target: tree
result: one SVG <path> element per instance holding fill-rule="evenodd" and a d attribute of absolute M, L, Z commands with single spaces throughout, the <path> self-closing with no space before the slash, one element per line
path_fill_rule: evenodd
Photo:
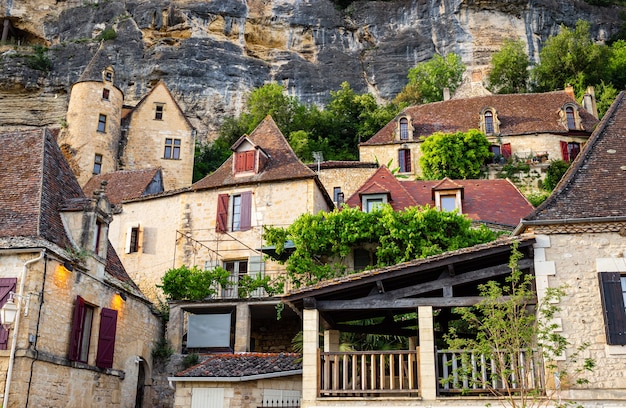
<path fill-rule="evenodd" d="M 488 75 L 489 89 L 493 92 L 504 94 L 515 93 L 522 93 L 527 91 L 529 78 L 529 59 L 526 53 L 524 43 L 520 40 L 505 40 L 501 50 L 493 54 L 491 62 L 491 70 Z"/>
<path fill-rule="evenodd" d="M 183 264 L 181 267 L 168 270 L 162 278 L 162 285 L 156 285 L 162 289 L 168 300 L 203 300 L 213 295 L 217 294 L 218 286 L 226 287 L 230 284 L 228 280 L 230 273 L 224 269 L 219 267 L 211 270 L 202 270 L 195 266 L 190 268 Z"/>
<path fill-rule="evenodd" d="M 443 100 L 443 92 L 444 88 L 448 88 L 452 94 L 462 82 L 462 76 L 466 68 L 458 55 L 451 53 L 444 57 L 436 53 L 431 60 L 417 64 L 417 66 L 409 70 L 407 77 L 409 79 L 408 84 L 396 97 L 395 101 L 402 102 L 402 101 L 422 104 L 434 102 Z"/>
<path fill-rule="evenodd" d="M 294 243 L 295 250 L 286 262 L 286 268 L 289 278 L 295 286 L 307 285 L 347 273 L 346 259 L 355 248 L 370 248 L 375 251 L 376 262 L 374 266 L 385 266 L 490 241 L 496 238 L 496 233 L 483 226 L 474 229 L 470 219 L 455 212 L 440 211 L 429 207 L 411 207 L 401 211 L 394 211 L 391 206 L 385 205 L 372 212 L 364 212 L 357 208 L 343 207 L 341 211 L 323 212 L 316 214 L 304 214 L 299 217 L 287 228 L 265 227 L 264 240 L 267 245 L 275 245 L 277 254 L 283 253 L 285 243 L 290 240 Z"/>
<path fill-rule="evenodd" d="M 420 161 L 423 177 L 430 180 L 442 179 L 446 177 L 454 179 L 466 179 L 479 178 L 484 163 L 494 155 L 489 151 L 490 143 L 484 134 L 477 130 L 472 129 L 465 133 L 461 132 L 449 134 L 438 132 L 426 138 L 421 146 L 422 155 Z"/>
<path fill-rule="evenodd" d="M 607 46 L 594 43 L 590 36 L 590 23 L 579 19 L 574 30 L 562 26 L 559 34 L 549 38 L 539 55 L 540 63 L 533 69 L 532 74 L 536 90 L 541 91 L 551 91 L 561 89 L 567 84 L 580 83 L 590 85 L 598 84 L 605 76 L 609 53 Z"/>
<path fill-rule="evenodd" d="M 610 52 L 607 69 L 608 71 L 608 82 L 612 83 L 616 89 L 622 89 L 626 88 L 626 41 L 622 40 L 619 40 L 610 45 Z"/>
<path fill-rule="evenodd" d="M 559 331 L 559 326 L 553 321 L 560 309 L 558 303 L 565 294 L 565 288 L 548 288 L 535 311 L 536 295 L 533 289 L 534 276 L 522 273 L 517 264 L 522 256 L 514 243 L 509 264 L 511 271 L 504 285 L 492 280 L 479 287 L 480 295 L 485 299 L 472 308 L 455 309 L 471 333 L 461 333 L 458 327 L 452 326 L 446 339 L 451 350 L 465 350 L 461 355 L 461 361 L 449 379 L 460 378 L 467 381 L 464 387 L 489 390 L 494 396 L 503 397 L 503 404 L 511 407 L 528 408 L 553 404 L 557 398 L 554 389 L 546 395 L 529 380 L 533 373 L 538 376 L 541 365 L 534 366 L 534 362 L 543 361 L 550 377 L 554 376 L 557 382 L 572 381 L 579 384 L 587 382 L 583 375 L 592 371 L 596 362 L 589 358 L 580 358 L 588 343 L 566 355 L 565 351 L 571 344 Z M 477 370 L 485 375 L 471 375 Z"/>
<path fill-rule="evenodd" d="M 556 186 L 571 164 L 563 160 L 555 160 L 551 162 L 546 171 L 546 176 L 543 182 L 543 188 L 548 191 L 552 191 Z"/>

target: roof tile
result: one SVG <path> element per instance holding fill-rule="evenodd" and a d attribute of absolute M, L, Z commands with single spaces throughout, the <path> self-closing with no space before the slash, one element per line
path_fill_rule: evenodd
<path fill-rule="evenodd" d="M 205 360 L 196 365 L 176 374 L 177 377 L 242 377 L 265 374 L 277 373 L 302 369 L 301 355 L 296 353 L 229 353 L 227 354 L 220 354 L 208 355 Z"/>

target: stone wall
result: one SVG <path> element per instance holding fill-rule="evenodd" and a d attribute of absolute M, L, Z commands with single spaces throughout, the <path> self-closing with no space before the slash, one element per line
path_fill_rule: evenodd
<path fill-rule="evenodd" d="M 340 167 L 338 168 L 322 168 L 318 173 L 319 178 L 328 193 L 330 198 L 334 200 L 334 188 L 339 187 L 344 195 L 344 201 L 347 201 L 350 196 L 370 177 L 372 176 L 377 169 L 376 167 Z"/>

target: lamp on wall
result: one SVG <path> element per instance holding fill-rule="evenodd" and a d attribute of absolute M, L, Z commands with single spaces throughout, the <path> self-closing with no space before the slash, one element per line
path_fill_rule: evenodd
<path fill-rule="evenodd" d="M 30 301 L 31 293 L 23 296 L 10 291 L 8 300 L 0 309 L 0 318 L 3 325 L 12 325 L 15 321 L 17 314 L 18 310 L 18 306 L 15 301 L 15 297 L 19 301 L 26 300 L 24 316 L 28 316 Z"/>
<path fill-rule="evenodd" d="M 119 291 L 121 292 L 118 292 L 118 294 L 124 302 L 125 301 L 127 300 L 127 295 L 123 292 Z"/>

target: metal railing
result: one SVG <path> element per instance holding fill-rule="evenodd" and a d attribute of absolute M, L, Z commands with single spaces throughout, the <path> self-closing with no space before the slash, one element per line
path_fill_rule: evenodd
<path fill-rule="evenodd" d="M 319 371 L 320 375 L 319 396 L 369 396 L 391 395 L 398 396 L 417 396 L 419 392 L 418 380 L 419 376 L 417 351 L 401 351 L 366 351 L 344 352 L 319 352 L 320 356 L 319 360 L 320 364 Z"/>

